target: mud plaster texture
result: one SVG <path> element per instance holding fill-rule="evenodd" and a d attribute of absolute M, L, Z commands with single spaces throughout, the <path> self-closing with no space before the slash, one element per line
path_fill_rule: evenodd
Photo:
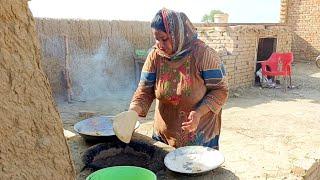
<path fill-rule="evenodd" d="M 63 135 L 63 130 L 60 116 L 53 101 L 50 85 L 40 65 L 40 55 L 39 45 L 35 30 L 35 24 L 31 13 L 28 8 L 27 0 L 1 0 L 0 5 L 0 105 L 0 179 L 74 179 L 75 173 L 67 143 Z"/>

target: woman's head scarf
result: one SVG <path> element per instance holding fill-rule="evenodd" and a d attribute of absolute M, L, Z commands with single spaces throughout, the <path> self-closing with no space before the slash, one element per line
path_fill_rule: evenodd
<path fill-rule="evenodd" d="M 171 10 L 169 10 L 164 8 L 161 10 L 162 18 L 166 32 L 171 40 L 173 47 L 173 54 L 169 55 L 162 51 L 158 48 L 161 55 L 171 60 L 181 59 L 183 57 L 191 52 L 191 45 L 193 41 L 193 40 L 197 39 L 197 34 L 196 29 L 192 24 L 188 18 L 184 13 Z"/>

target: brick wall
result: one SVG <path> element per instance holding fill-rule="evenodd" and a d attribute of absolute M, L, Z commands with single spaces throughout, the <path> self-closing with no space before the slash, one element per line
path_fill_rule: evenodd
<path fill-rule="evenodd" d="M 302 60 L 314 60 L 320 53 L 320 20 L 319 22 L 320 14 L 320 0 L 281 0 L 281 11 L 280 15 L 281 19 L 281 22 L 286 23 L 291 29 L 294 32 L 293 35 L 292 49 L 294 53 L 295 59 Z"/>
<path fill-rule="evenodd" d="M 253 84 L 255 76 L 256 58 L 257 54 L 258 42 L 259 38 L 272 37 L 277 39 L 277 43 L 276 52 L 287 52 L 291 51 L 291 42 L 292 36 L 289 29 L 285 26 L 281 26 L 249 25 L 240 25 L 236 26 L 229 27 L 224 31 L 218 31 L 214 30 L 214 27 L 198 27 L 199 34 L 199 38 L 206 42 L 211 47 L 218 51 L 226 67 L 229 85 L 231 89 L 235 89 L 241 87 L 245 87 L 250 86 Z"/>

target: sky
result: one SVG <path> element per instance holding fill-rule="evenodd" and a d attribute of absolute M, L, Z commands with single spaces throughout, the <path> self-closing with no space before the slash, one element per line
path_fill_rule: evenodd
<path fill-rule="evenodd" d="M 150 21 L 159 9 L 164 7 L 185 13 L 193 23 L 200 22 L 204 14 L 208 14 L 212 10 L 220 10 L 229 14 L 229 23 L 279 23 L 280 5 L 280 0 L 30 0 L 29 5 L 31 11 L 35 17 L 59 18 L 66 19 L 93 19 L 116 20 L 127 20 Z"/>

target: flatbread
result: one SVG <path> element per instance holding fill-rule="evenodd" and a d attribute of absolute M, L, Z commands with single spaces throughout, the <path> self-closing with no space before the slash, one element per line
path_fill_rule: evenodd
<path fill-rule="evenodd" d="M 115 135 L 123 142 L 125 143 L 129 143 L 131 139 L 132 135 L 134 131 L 135 126 L 138 119 L 138 115 L 135 111 L 131 110 L 120 113 L 113 118 L 113 127 Z"/>

